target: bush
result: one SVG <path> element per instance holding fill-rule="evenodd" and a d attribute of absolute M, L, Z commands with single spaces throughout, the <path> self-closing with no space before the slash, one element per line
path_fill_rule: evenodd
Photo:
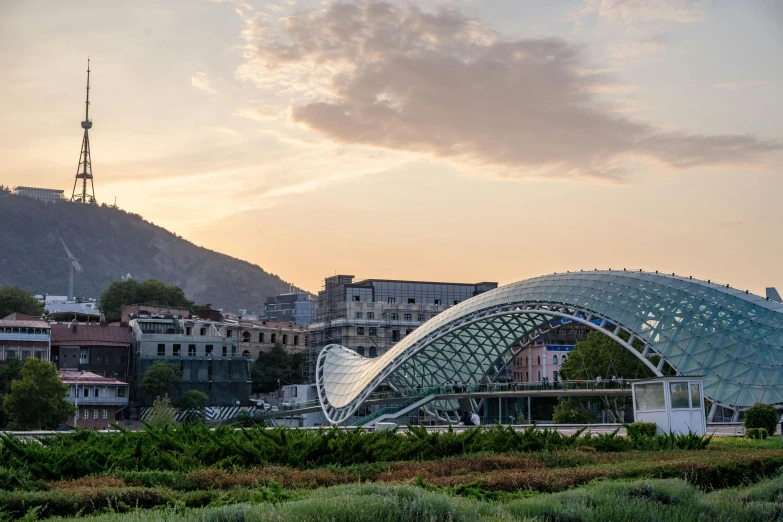
<path fill-rule="evenodd" d="M 747 428 L 745 436 L 750 439 L 766 439 L 768 436 L 768 431 L 764 428 Z"/>
<path fill-rule="evenodd" d="M 779 421 L 777 413 L 774 406 L 760 403 L 756 403 L 745 411 L 744 426 L 746 429 L 759 428 L 766 428 L 768 435 L 774 435 Z"/>
<path fill-rule="evenodd" d="M 629 436 L 633 438 L 643 436 L 656 436 L 657 426 L 654 422 L 635 422 L 626 425 L 626 429 Z"/>

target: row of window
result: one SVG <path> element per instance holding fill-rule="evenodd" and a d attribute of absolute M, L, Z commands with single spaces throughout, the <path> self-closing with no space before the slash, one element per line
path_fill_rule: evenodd
<path fill-rule="evenodd" d="M 368 357 L 373 358 L 377 357 L 378 355 L 377 351 L 377 347 L 373 346 L 371 346 L 368 350 Z M 358 346 L 355 351 L 360 355 L 364 356 L 365 354 L 365 347 L 361 346 Z"/>
<path fill-rule="evenodd" d="M 17 327 L 0 327 L 0 333 L 15 334 L 36 334 L 38 335 L 45 334 L 49 335 L 50 331 L 49 329 L 36 328 Z"/>
<path fill-rule="evenodd" d="M 12 358 L 17 358 L 23 361 L 29 358 L 35 357 L 37 359 L 46 359 L 46 349 L 32 350 L 28 350 L 6 349 L 4 352 L 4 361 Z"/>
<path fill-rule="evenodd" d="M 558 355 L 552 355 L 552 364 L 555 365 L 562 364 L 566 364 L 568 356 L 564 354 L 559 360 Z M 520 357 L 517 361 L 517 366 L 521 366 L 524 365 L 524 359 Z M 541 357 L 539 354 L 537 357 L 537 364 L 541 366 Z"/>
<path fill-rule="evenodd" d="M 82 418 L 86 420 L 90 418 L 90 410 L 84 409 L 82 413 Z M 99 410 L 95 409 L 92 412 L 92 420 L 98 420 Z M 108 419 L 108 410 L 102 409 L 101 419 L 105 420 Z M 76 410 L 74 419 L 78 422 L 80 415 L 80 411 Z"/>
<path fill-rule="evenodd" d="M 391 330 L 392 337 L 392 341 L 398 341 L 400 338 L 400 330 Z M 370 327 L 367 329 L 370 337 L 377 337 L 378 335 L 376 327 Z M 366 331 L 364 327 L 357 327 L 357 336 L 364 336 Z M 409 335 L 414 329 L 406 329 L 405 335 Z"/>
<path fill-rule="evenodd" d="M 397 304 L 397 297 L 387 297 L 387 304 Z M 407 304 L 416 304 L 416 298 L 407 298 Z M 441 299 L 434 299 L 434 305 L 439 306 L 443 303 Z M 361 300 L 359 295 L 353 295 L 353 302 L 360 302 Z M 457 305 L 460 301 L 455 299 L 453 301 L 453 305 Z"/>
<path fill-rule="evenodd" d="M 117 386 L 113 392 L 110 388 L 104 387 L 99 387 L 79 386 L 78 384 L 70 386 L 70 396 L 80 398 L 82 397 L 87 398 L 92 397 L 96 398 L 105 397 L 125 397 L 127 393 L 127 386 Z"/>
<path fill-rule="evenodd" d="M 105 364 L 109 365 L 114 364 L 119 365 L 119 364 L 123 365 L 127 364 L 127 356 L 119 354 L 97 354 L 93 356 L 93 364 Z M 79 354 L 79 360 L 80 364 L 89 364 L 90 361 L 89 348 L 81 348 Z"/>
<path fill-rule="evenodd" d="M 162 343 L 157 345 L 157 356 L 168 356 L 166 345 Z M 187 356 L 197 356 L 197 345 L 193 344 L 189 344 L 187 350 Z M 173 344 L 171 356 L 181 356 L 181 344 Z M 214 346 L 208 343 L 205 347 L 205 356 L 214 355 Z M 228 356 L 229 351 L 227 346 L 223 344 L 221 356 L 225 357 Z M 237 350 L 236 346 L 231 346 L 231 356 L 237 356 Z"/>
<path fill-rule="evenodd" d="M 252 342 L 251 333 L 247 331 L 242 333 L 242 342 Z M 275 344 L 278 339 L 278 335 L 275 333 L 270 333 L 270 343 Z M 258 343 L 265 343 L 265 332 L 259 332 L 258 337 Z M 283 345 L 288 345 L 289 338 L 288 334 L 282 334 L 282 338 L 281 341 Z M 299 343 L 299 335 L 293 335 L 293 345 L 298 347 Z"/>
<path fill-rule="evenodd" d="M 355 319 L 361 319 L 374 320 L 374 312 L 355 312 Z M 426 314 L 417 314 L 417 322 L 426 322 Z M 405 313 L 403 316 L 403 321 L 412 321 L 413 314 L 409 313 Z M 390 313 L 390 320 L 395 321 L 399 321 L 399 313 Z"/>
<path fill-rule="evenodd" d="M 557 371 L 553 371 L 552 374 L 552 381 L 558 381 L 559 379 L 559 372 Z M 542 378 L 541 373 L 541 371 L 537 371 L 537 381 L 535 382 L 541 382 Z M 523 382 L 530 382 L 529 372 L 525 372 L 525 378 Z"/>

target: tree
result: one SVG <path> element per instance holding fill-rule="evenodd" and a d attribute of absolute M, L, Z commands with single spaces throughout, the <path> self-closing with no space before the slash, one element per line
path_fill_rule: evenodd
<path fill-rule="evenodd" d="M 204 393 L 197 390 L 190 390 L 181 396 L 176 406 L 185 411 L 183 419 L 183 422 L 186 422 L 205 419 L 206 413 L 206 408 L 209 403 L 209 397 Z"/>
<path fill-rule="evenodd" d="M 254 393 L 268 393 L 274 391 L 284 382 L 291 382 L 291 357 L 285 350 L 281 342 L 277 342 L 269 352 L 265 353 L 260 353 L 258 359 L 253 365 L 251 373 L 252 383 L 252 389 Z"/>
<path fill-rule="evenodd" d="M 34 316 L 39 316 L 43 315 L 45 311 L 44 307 L 32 294 L 17 286 L 5 286 L 0 288 L 0 319 L 14 313 L 19 313 Z"/>
<path fill-rule="evenodd" d="M 2 407 L 4 396 L 11 392 L 11 383 L 15 380 L 19 380 L 21 377 L 22 362 L 18 359 L 12 358 L 4 361 L 4 364 L 0 365 L 0 428 L 5 428 L 8 423 L 8 416 Z"/>
<path fill-rule="evenodd" d="M 141 387 L 144 392 L 154 397 L 162 396 L 181 384 L 181 376 L 178 368 L 173 365 L 163 361 L 156 361 L 146 370 L 142 378 Z"/>
<path fill-rule="evenodd" d="M 108 321 L 116 321 L 120 319 L 122 306 L 133 304 L 176 307 L 192 310 L 196 307 L 194 302 L 187 299 L 182 289 L 176 286 L 165 284 L 152 278 L 142 282 L 131 279 L 123 281 L 114 281 L 102 294 L 100 300 L 100 308 Z"/>
<path fill-rule="evenodd" d="M 779 416 L 774 406 L 761 403 L 756 403 L 745 411 L 743 424 L 746 429 L 759 428 L 766 428 L 768 435 L 774 435 L 779 421 Z"/>
<path fill-rule="evenodd" d="M 163 398 L 157 396 L 151 409 L 145 420 L 146 424 L 154 428 L 162 428 L 166 426 L 175 424 L 176 420 L 176 410 L 172 405 L 168 395 L 164 395 Z"/>
<path fill-rule="evenodd" d="M 560 373 L 561 377 L 566 380 L 574 380 L 579 379 L 589 381 L 601 376 L 605 382 L 612 376 L 625 379 L 648 378 L 653 377 L 654 373 L 640 360 L 623 346 L 602 332 L 594 331 L 589 333 L 586 341 L 579 342 L 569 355 L 567 361 L 561 366 Z M 605 408 L 618 422 L 622 422 L 625 409 L 630 406 L 630 399 L 623 397 L 601 397 Z"/>
<path fill-rule="evenodd" d="M 68 395 L 68 387 L 59 378 L 59 373 L 55 365 L 49 362 L 28 357 L 21 370 L 21 378 L 12 382 L 10 391 L 3 400 L 3 407 L 11 419 L 11 427 L 15 429 L 28 430 L 53 429 L 67 421 L 69 417 L 73 415 L 74 407 L 65 399 Z"/>

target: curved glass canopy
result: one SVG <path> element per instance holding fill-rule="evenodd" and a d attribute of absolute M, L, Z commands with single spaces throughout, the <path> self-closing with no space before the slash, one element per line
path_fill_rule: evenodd
<path fill-rule="evenodd" d="M 318 356 L 316 379 L 320 402 L 330 423 L 344 422 L 382 382 L 396 389 L 437 386 L 462 381 L 493 380 L 513 357 L 543 333 L 571 320 L 602 331 L 624 345 L 659 376 L 665 361 L 680 374 L 703 376 L 705 396 L 717 404 L 734 408 L 751 406 L 754 402 L 783 403 L 783 339 L 783 305 L 749 293 L 691 278 L 653 273 L 620 271 L 587 271 L 543 276 L 503 286 L 472 298 L 441 313 L 412 332 L 380 357 L 369 359 L 339 345 L 327 345 Z"/>

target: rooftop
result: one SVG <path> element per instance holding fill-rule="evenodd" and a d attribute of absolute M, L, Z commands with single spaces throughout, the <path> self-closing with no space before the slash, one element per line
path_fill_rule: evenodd
<path fill-rule="evenodd" d="M 122 347 L 127 346 L 131 343 L 132 335 L 132 329 L 127 326 L 92 324 L 88 325 L 82 324 L 55 324 L 51 326 L 51 339 L 52 345 L 102 346 L 117 346 Z"/>
<path fill-rule="evenodd" d="M 68 384 L 88 384 L 111 385 L 118 385 L 127 386 L 128 384 L 124 382 L 111 378 L 101 376 L 92 372 L 72 371 L 66 371 L 68 370 L 60 372 L 60 378 L 63 383 Z"/>
<path fill-rule="evenodd" d="M 41 320 L 12 320 L 4 319 L 0 321 L 0 327 L 21 328 L 40 328 L 49 329 L 50 327 L 49 323 Z"/>

